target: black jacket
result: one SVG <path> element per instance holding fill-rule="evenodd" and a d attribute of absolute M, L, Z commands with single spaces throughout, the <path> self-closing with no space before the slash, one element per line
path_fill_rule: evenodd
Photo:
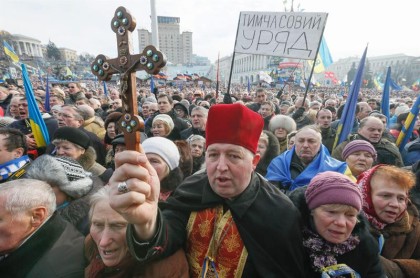
<path fill-rule="evenodd" d="M 378 243 L 371 235 L 368 228 L 369 226 L 368 222 L 363 216 L 359 215 L 358 218 L 358 222 L 353 230 L 352 234 L 359 237 L 360 241 L 356 248 L 346 253 L 336 257 L 338 264 L 345 264 L 360 274 L 360 277 L 375 278 L 386 277 L 383 270 L 380 260 Z M 311 214 L 306 202 L 304 194 L 306 190 L 307 186 L 303 186 L 293 191 L 288 195 L 292 201 L 301 213 L 304 224 L 307 228 L 312 230 L 310 222 L 311 220 Z M 312 274 L 308 277 L 318 278 L 322 275 L 312 270 Z"/>
<path fill-rule="evenodd" d="M 160 204 L 162 211 L 159 212 L 158 221 L 159 225 L 155 240 L 145 247 L 135 242 L 133 236 L 133 225 L 128 226 L 127 239 L 131 253 L 140 261 L 146 261 L 159 257 L 166 257 L 185 245 L 186 240 L 186 227 L 191 212 L 223 205 L 231 211 L 234 220 L 248 253 L 242 277 L 306 277 L 301 233 L 300 218 L 299 213 L 287 197 L 272 185 L 256 174 L 253 174 L 250 184 L 244 192 L 234 200 L 225 200 L 218 195 L 211 189 L 206 172 L 188 177 L 167 201 Z"/>
<path fill-rule="evenodd" d="M 14 251 L 6 258 L 0 262 L 0 276 L 4 278 L 36 278 L 41 277 L 46 278 L 65 277 L 69 278 L 73 277 L 76 278 L 83 277 L 86 264 L 83 253 L 84 243 L 84 237 L 69 223 L 65 221 L 58 215 L 54 214 L 51 218 L 32 235 L 24 244 Z"/>

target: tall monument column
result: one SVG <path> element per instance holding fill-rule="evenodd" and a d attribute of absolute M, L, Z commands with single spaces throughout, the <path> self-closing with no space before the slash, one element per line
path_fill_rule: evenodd
<path fill-rule="evenodd" d="M 157 18 L 156 11 L 155 0 L 150 0 L 151 12 L 151 21 L 152 39 L 152 45 L 153 45 L 157 48 L 159 48 L 159 40 L 157 22 Z"/>

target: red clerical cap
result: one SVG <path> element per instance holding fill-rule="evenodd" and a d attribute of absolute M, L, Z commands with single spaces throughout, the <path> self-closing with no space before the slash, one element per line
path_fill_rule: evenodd
<path fill-rule="evenodd" d="M 206 148 L 212 144 L 217 143 L 227 143 L 242 146 L 255 154 L 256 152 L 258 143 L 264 124 L 262 116 L 241 104 L 218 104 L 210 107 L 206 128 Z"/>

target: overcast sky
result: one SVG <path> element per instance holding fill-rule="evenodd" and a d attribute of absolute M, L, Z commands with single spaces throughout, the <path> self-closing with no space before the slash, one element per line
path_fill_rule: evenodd
<path fill-rule="evenodd" d="M 104 54 L 111 57 L 116 56 L 116 37 L 109 26 L 117 6 L 125 6 L 137 20 L 137 27 L 151 30 L 150 9 L 150 0 L 101 0 L 1 0 L 0 5 L 2 13 L 0 17 L 0 28 L 14 34 L 20 34 L 35 38 L 46 44 L 50 40 L 58 46 L 75 50 L 79 53 L 87 52 L 93 55 Z M 420 57 L 420 37 L 418 33 L 419 22 L 417 5 L 415 0 L 386 1 L 382 0 L 296 0 L 294 5 L 296 10 L 298 5 L 307 12 L 325 12 L 329 14 L 324 34 L 334 61 L 350 56 L 361 56 L 365 47 L 369 43 L 368 57 L 401 53 Z M 181 31 L 193 31 L 193 53 L 202 56 L 207 56 L 213 63 L 217 58 L 219 52 L 221 57 L 229 55 L 233 52 L 238 20 L 240 11 L 259 11 L 284 12 L 283 0 L 156 0 L 157 15 L 180 17 Z M 137 32 L 134 32 L 134 50 L 138 53 Z M 286 4 L 289 9 L 291 0 Z"/>

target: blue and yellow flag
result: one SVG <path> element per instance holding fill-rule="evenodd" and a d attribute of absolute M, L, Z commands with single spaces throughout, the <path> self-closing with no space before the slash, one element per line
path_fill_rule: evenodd
<path fill-rule="evenodd" d="M 367 52 L 368 46 L 366 48 L 360 62 L 358 67 L 357 72 L 351 85 L 348 97 L 343 109 L 342 116 L 339 123 L 334 144 L 333 149 L 341 143 L 346 140 L 347 137 L 350 133 L 354 123 L 356 107 L 359 93 L 362 82 L 365 63 Z"/>
<path fill-rule="evenodd" d="M 389 128 L 390 124 L 390 106 L 389 102 L 390 98 L 390 93 L 391 73 L 391 67 L 388 67 L 386 78 L 383 90 L 381 106 L 381 113 L 387 117 L 387 128 Z"/>
<path fill-rule="evenodd" d="M 326 38 L 322 37 L 321 42 L 315 64 L 314 72 L 316 73 L 320 73 L 325 71 L 327 67 L 331 65 L 333 62 L 333 60 L 330 52 L 325 39 Z M 313 66 L 313 62 L 312 60 L 308 61 L 308 62 L 311 67 Z"/>
<path fill-rule="evenodd" d="M 418 95 L 417 99 L 413 106 L 412 106 L 411 110 L 399 135 L 396 142 L 397 147 L 399 147 L 400 152 L 403 150 L 409 139 L 410 138 L 414 128 L 416 120 L 420 110 L 420 95 Z"/>
<path fill-rule="evenodd" d="M 19 62 L 19 58 L 17 54 L 14 51 L 11 45 L 10 45 L 5 41 L 3 41 L 5 54 L 9 56 L 12 60 L 12 61 L 16 63 Z"/>
<path fill-rule="evenodd" d="M 49 134 L 45 123 L 39 110 L 38 104 L 37 104 L 29 77 L 26 67 L 23 63 L 22 66 L 22 76 L 25 90 L 25 94 L 28 104 L 29 118 L 33 135 L 37 145 L 37 147 L 41 147 L 45 146 L 49 144 Z"/>

